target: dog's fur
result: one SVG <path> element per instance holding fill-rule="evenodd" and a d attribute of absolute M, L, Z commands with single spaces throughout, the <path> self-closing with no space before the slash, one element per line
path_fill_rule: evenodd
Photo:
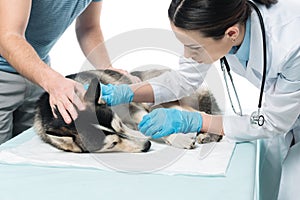
<path fill-rule="evenodd" d="M 93 70 L 66 76 L 83 84 L 90 84 L 83 100 L 86 106 L 86 110 L 78 111 L 78 118 L 70 124 L 66 124 L 58 111 L 56 110 L 57 119 L 54 117 L 49 102 L 49 93 L 44 93 L 37 103 L 35 120 L 34 125 L 36 131 L 42 140 L 61 150 L 75 152 L 145 152 L 149 150 L 151 145 L 149 139 L 137 131 L 137 125 L 145 114 L 158 107 L 176 108 L 194 111 L 200 111 L 208 113 L 215 114 L 219 112 L 219 108 L 214 98 L 210 92 L 206 90 L 197 91 L 196 93 L 179 101 L 167 103 L 158 106 L 152 107 L 147 104 L 133 103 L 112 107 L 107 106 L 101 99 L 101 90 L 99 82 L 106 84 L 110 83 L 115 84 L 130 84 L 131 82 L 127 77 L 115 71 L 109 70 Z M 196 141 L 200 143 L 205 143 L 213 141 L 219 141 L 222 136 L 205 133 L 201 133 L 196 139 L 193 134 L 175 134 L 162 138 L 168 144 L 180 148 L 190 149 L 194 147 Z M 130 73 L 137 76 L 144 81 L 161 74 L 166 70 L 150 70 L 148 71 L 138 71 Z"/>

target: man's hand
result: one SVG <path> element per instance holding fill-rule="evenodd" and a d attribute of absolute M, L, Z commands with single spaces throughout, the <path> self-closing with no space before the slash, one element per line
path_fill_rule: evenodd
<path fill-rule="evenodd" d="M 139 77 L 131 75 L 127 70 L 119 69 L 113 67 L 110 67 L 106 69 L 112 70 L 118 72 L 122 74 L 128 78 L 130 79 L 133 84 L 138 83 L 142 82 L 141 81 L 141 79 Z"/>
<path fill-rule="evenodd" d="M 62 75 L 61 77 L 54 79 L 47 83 L 48 87 L 47 86 L 47 90 L 49 94 L 49 102 L 52 109 L 52 111 L 55 117 L 57 117 L 54 110 L 58 109 L 64 120 L 67 124 L 71 123 L 73 118 L 74 121 L 77 118 L 78 114 L 76 108 L 80 110 L 84 110 L 85 106 L 82 101 L 85 91 L 82 85 L 79 83 L 73 80 L 65 78 Z"/>

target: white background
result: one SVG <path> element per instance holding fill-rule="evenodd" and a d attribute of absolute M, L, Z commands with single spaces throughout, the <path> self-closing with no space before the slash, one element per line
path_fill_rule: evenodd
<path fill-rule="evenodd" d="M 169 4 L 169 0 L 154 0 L 150 1 L 146 0 L 103 0 L 103 3 L 101 17 L 101 27 L 106 41 L 120 34 L 137 29 L 150 28 L 158 28 L 170 30 L 169 21 L 168 22 L 167 12 Z M 50 54 L 52 59 L 52 67 L 58 71 L 65 75 L 70 73 L 77 72 L 80 67 L 84 63 L 85 59 L 78 45 L 75 33 L 74 22 L 71 27 L 70 26 L 62 37 L 52 50 Z M 131 67 L 123 65 L 122 68 L 127 69 Z"/>
<path fill-rule="evenodd" d="M 108 40 L 123 33 L 137 29 L 150 28 L 157 28 L 171 31 L 168 18 L 167 11 L 171 0 L 125 0 L 103 0 L 103 4 L 101 18 L 101 25 L 105 40 Z M 75 34 L 74 24 L 72 24 L 54 47 L 50 53 L 52 62 L 52 67 L 64 75 L 76 72 L 78 72 L 86 60 L 79 47 Z M 122 68 L 128 70 L 138 67 L 140 65 L 156 64 L 174 68 L 178 68 L 178 58 L 151 51 L 145 51 L 134 54 L 130 54 L 114 63 L 113 66 L 117 68 Z M 257 109 L 259 91 L 245 80 L 237 75 L 233 74 L 237 89 L 243 109 L 249 113 Z M 224 109 L 228 112 L 232 111 L 228 100 L 225 100 L 226 105 Z M 215 96 L 219 97 L 221 95 L 223 96 L 227 93 L 220 92 Z M 218 101 L 224 101 L 224 98 L 218 98 Z M 217 65 L 218 71 L 221 71 Z M 221 75 L 217 78 L 220 79 Z M 223 88 L 222 91 L 226 92 Z M 227 95 L 224 96 L 227 99 Z"/>

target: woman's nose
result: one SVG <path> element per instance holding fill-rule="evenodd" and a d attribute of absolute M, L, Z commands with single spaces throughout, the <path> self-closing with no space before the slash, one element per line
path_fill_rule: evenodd
<path fill-rule="evenodd" d="M 193 53 L 190 49 L 185 47 L 184 50 L 184 57 L 188 58 L 192 58 L 193 57 Z"/>

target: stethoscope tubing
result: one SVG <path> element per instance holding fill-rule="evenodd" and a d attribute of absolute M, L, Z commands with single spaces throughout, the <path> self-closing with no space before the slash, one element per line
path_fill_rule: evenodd
<path fill-rule="evenodd" d="M 259 98 L 258 107 L 258 111 L 252 113 L 250 121 L 251 124 L 258 124 L 256 125 L 261 126 L 263 125 L 265 120 L 263 115 L 259 112 L 262 106 L 262 101 L 265 84 L 266 79 L 267 67 L 267 59 L 266 38 L 266 33 L 263 19 L 261 13 L 258 8 L 253 2 L 249 1 L 246 2 L 256 11 L 256 12 L 258 16 L 260 24 L 262 36 L 263 48 L 263 72 L 260 91 Z M 221 67 L 222 70 L 228 94 L 231 104 L 233 111 L 237 114 L 241 116 L 242 116 L 242 111 L 238 95 L 235 87 L 233 81 L 230 71 L 230 67 L 228 62 L 225 56 L 220 59 Z M 231 98 L 227 81 L 225 73 L 224 64 L 226 69 L 226 70 L 231 81 L 236 98 L 239 106 L 240 112 L 236 112 L 235 107 L 234 109 L 233 103 Z"/>
<path fill-rule="evenodd" d="M 261 13 L 257 7 L 253 2 L 249 1 L 246 2 L 251 5 L 255 10 L 259 18 L 261 29 L 263 44 L 263 74 L 261 84 L 260 94 L 259 98 L 258 109 L 260 109 L 262 105 L 262 101 L 265 84 L 266 77 L 267 59 L 266 39 L 266 34 L 263 17 L 262 17 Z"/>
<path fill-rule="evenodd" d="M 233 82 L 233 80 L 232 75 L 231 75 L 229 66 L 226 59 L 222 58 L 221 61 L 221 66 L 223 73 L 224 80 L 226 85 L 227 91 L 228 96 L 231 104 L 232 110 L 233 110 L 235 114 L 242 116 L 243 116 L 242 110 L 240 102 L 235 85 Z M 240 112 L 236 111 L 234 105 L 233 107 L 233 103 L 229 90 L 228 82 L 226 76 L 225 72 L 226 70 L 232 84 L 232 87 L 234 91 L 235 97 L 236 97 Z M 224 66 L 225 64 L 226 69 L 225 71 Z"/>

